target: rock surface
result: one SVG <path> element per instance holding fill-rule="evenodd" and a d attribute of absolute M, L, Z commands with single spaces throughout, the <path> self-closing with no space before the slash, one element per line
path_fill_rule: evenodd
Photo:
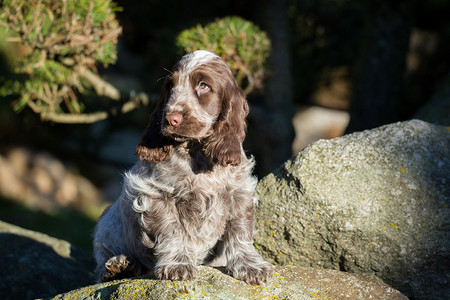
<path fill-rule="evenodd" d="M 407 299 L 404 295 L 388 286 L 375 277 L 370 275 L 366 276 L 350 274 L 332 270 L 295 267 L 285 267 L 277 267 L 275 275 L 269 283 L 259 286 L 252 286 L 226 275 L 217 269 L 206 267 L 199 267 L 198 277 L 190 281 L 180 282 L 163 280 L 145 279 L 122 280 L 99 284 L 82 288 L 56 296 L 52 299 L 195 299 L 221 299 L 225 300 L 240 299 L 346 299 Z"/>
<path fill-rule="evenodd" d="M 0 272 L 0 294 L 2 299 L 29 299 L 53 297 L 53 299 L 187 299 L 191 298 L 202 299 L 365 299 L 407 299 L 404 295 L 384 283 L 373 275 L 358 275 L 331 270 L 296 267 L 277 267 L 274 277 L 266 284 L 259 286 L 252 286 L 237 280 L 218 269 L 207 267 L 198 267 L 198 275 L 194 280 L 183 282 L 159 280 L 146 276 L 135 279 L 129 279 L 93 285 L 94 279 L 91 271 L 94 267 L 91 255 L 64 241 L 52 238 L 44 234 L 27 230 L 0 221 L 0 262 L 3 268 Z"/>
<path fill-rule="evenodd" d="M 450 235 L 449 231 L 450 163 L 450 129 L 415 120 L 351 134 L 331 140 L 321 140 L 307 147 L 294 158 L 260 181 L 257 188 L 260 200 L 256 213 L 258 231 L 255 237 L 255 244 L 266 259 L 275 263 L 320 267 L 358 273 L 368 273 L 376 275 L 395 288 L 414 299 L 443 299 L 450 295 Z"/>
<path fill-rule="evenodd" d="M 44 234 L 28 230 L 0 221 L 0 299 L 32 299 L 51 296 L 93 283 L 94 277 L 91 271 L 95 266 L 91 255 L 67 242 L 50 237 Z"/>

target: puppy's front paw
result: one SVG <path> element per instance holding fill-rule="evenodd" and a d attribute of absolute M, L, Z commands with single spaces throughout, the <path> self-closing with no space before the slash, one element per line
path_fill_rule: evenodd
<path fill-rule="evenodd" d="M 141 273 L 140 266 L 136 264 L 132 261 L 125 255 L 121 254 L 122 255 L 115 256 L 108 259 L 105 263 L 105 271 L 101 279 L 103 282 L 112 280 L 138 276 Z"/>
<path fill-rule="evenodd" d="M 229 270 L 234 277 L 240 280 L 242 280 L 252 285 L 260 285 L 268 281 L 273 275 L 274 271 L 274 267 L 269 263 L 265 261 L 251 264 L 244 262 L 234 264 L 233 267 L 229 267 Z"/>
<path fill-rule="evenodd" d="M 195 267 L 193 265 L 189 264 L 169 264 L 171 265 L 166 265 L 158 267 L 156 273 L 156 274 L 160 279 L 167 280 L 179 280 L 181 281 L 190 280 L 196 277 L 197 272 Z"/>

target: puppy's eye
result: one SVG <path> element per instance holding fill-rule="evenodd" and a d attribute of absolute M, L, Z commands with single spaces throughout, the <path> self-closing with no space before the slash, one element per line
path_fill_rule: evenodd
<path fill-rule="evenodd" d="M 201 93 L 200 94 L 208 91 L 210 88 L 205 82 L 201 81 L 198 85 L 197 88 L 197 92 Z"/>

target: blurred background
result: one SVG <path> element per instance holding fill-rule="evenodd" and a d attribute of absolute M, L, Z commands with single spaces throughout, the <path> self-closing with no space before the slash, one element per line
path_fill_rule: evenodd
<path fill-rule="evenodd" d="M 95 0 L 40 1 L 6 0 L 0 2 L 0 220 L 47 233 L 91 250 L 91 235 L 96 222 L 103 209 L 120 194 L 121 174 L 135 163 L 134 150 L 159 95 L 163 79 L 182 55 L 197 49 L 214 51 L 226 60 L 246 94 L 251 108 L 245 149 L 257 159 L 255 173 L 260 179 L 315 140 L 332 138 L 394 122 L 415 118 L 448 126 L 450 118 L 450 2 L 446 0 L 415 1 L 365 0 L 264 0 L 260 1 L 134 0 L 125 1 Z"/>

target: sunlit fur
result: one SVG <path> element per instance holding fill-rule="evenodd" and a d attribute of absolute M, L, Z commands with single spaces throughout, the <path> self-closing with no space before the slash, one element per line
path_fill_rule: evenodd
<path fill-rule="evenodd" d="M 260 284 L 268 280 L 273 273 L 272 265 L 263 260 L 253 247 L 254 221 L 253 207 L 255 203 L 254 192 L 257 181 L 251 174 L 254 164 L 252 159 L 247 158 L 242 147 L 246 127 L 245 118 L 248 113 L 248 106 L 242 90 L 238 88 L 234 77 L 225 62 L 216 55 L 206 51 L 196 51 L 182 58 L 164 84 L 160 99 L 137 148 L 136 153 L 140 160 L 124 176 L 123 190 L 118 200 L 104 212 L 95 230 L 94 249 L 97 264 L 96 273 L 99 282 L 151 273 L 162 279 L 179 280 L 189 280 L 196 276 L 196 266 L 200 264 L 217 265 L 223 263 L 232 276 L 252 284 Z M 165 119 L 173 112 L 181 116 L 181 123 L 175 127 Z"/>

